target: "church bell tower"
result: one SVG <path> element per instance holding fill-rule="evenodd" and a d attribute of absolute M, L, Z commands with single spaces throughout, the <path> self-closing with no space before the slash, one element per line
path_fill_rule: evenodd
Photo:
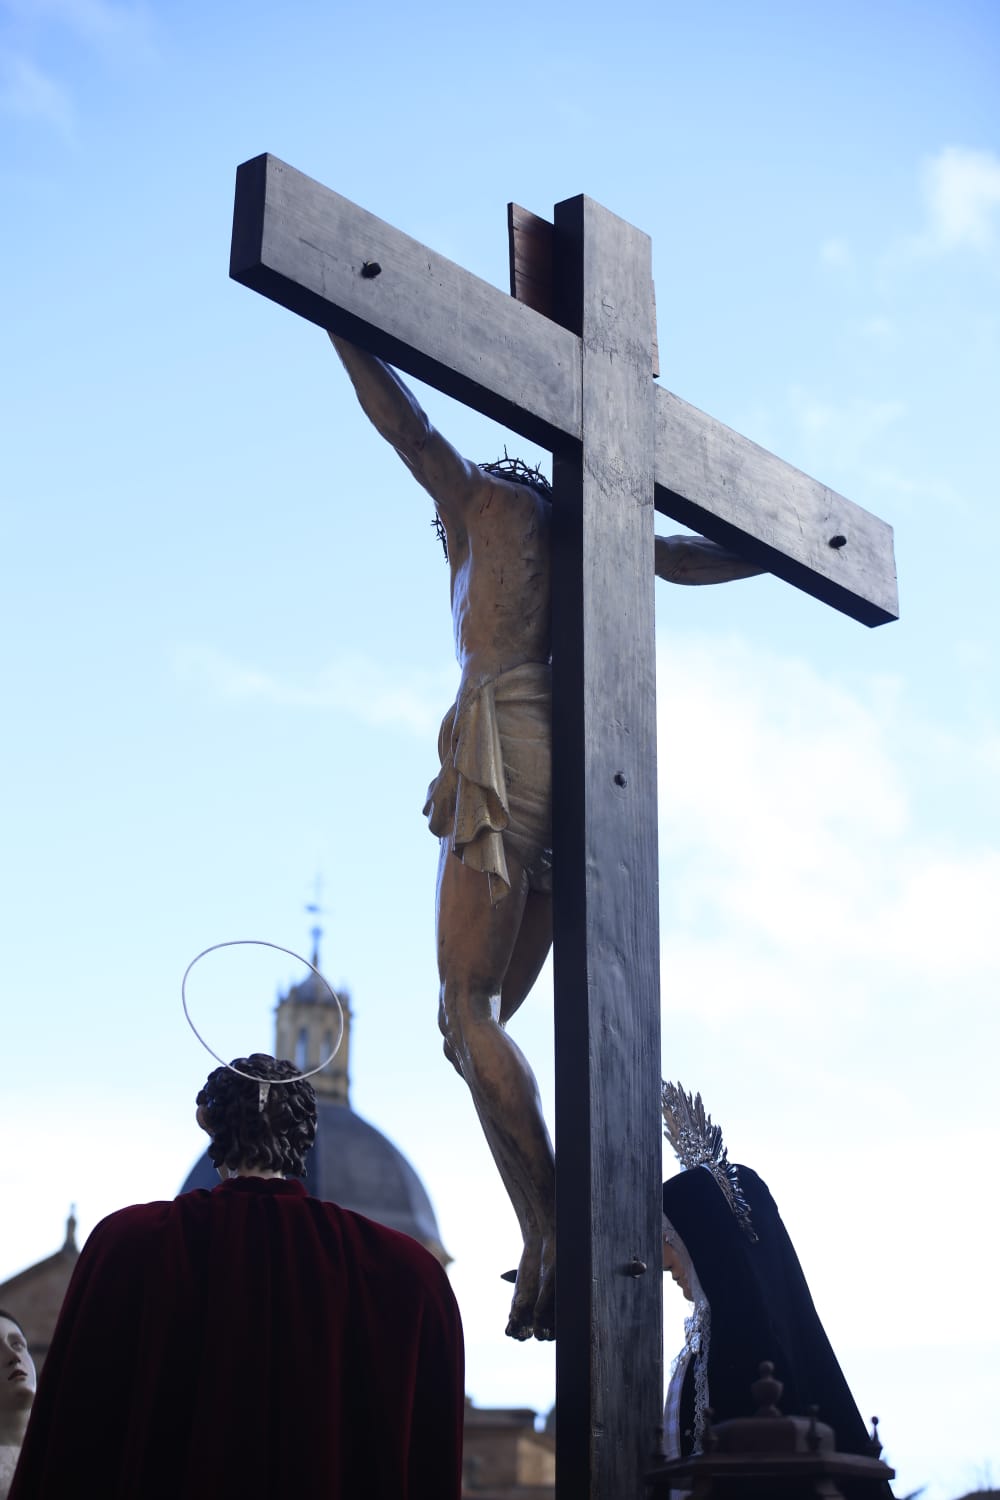
<path fill-rule="evenodd" d="M 275 1014 L 275 1057 L 291 1060 L 301 1072 L 318 1067 L 334 1048 L 339 1028 L 338 1008 L 324 982 L 315 973 L 309 973 L 301 983 L 293 986 L 279 999 Z M 349 1106 L 351 1013 L 349 991 L 336 991 L 343 1013 L 343 1039 L 337 1055 L 331 1064 L 309 1080 L 319 1099 Z M 311 964 L 319 970 L 319 941 L 322 931 L 317 927 L 312 930 L 313 946 Z"/>

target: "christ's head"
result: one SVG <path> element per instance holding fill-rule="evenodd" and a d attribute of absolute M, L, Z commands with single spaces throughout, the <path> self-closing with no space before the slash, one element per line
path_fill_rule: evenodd
<path fill-rule="evenodd" d="M 315 1092 L 308 1082 L 298 1078 L 299 1071 L 292 1062 L 257 1053 L 214 1070 L 197 1096 L 197 1122 L 211 1137 L 208 1154 L 220 1173 L 245 1171 L 274 1173 L 284 1176 L 304 1177 L 305 1158 L 315 1139 L 317 1118 Z M 261 1108 L 259 1087 L 253 1078 L 271 1083 L 266 1101 Z"/>
<path fill-rule="evenodd" d="M 505 451 L 504 457 L 493 461 L 483 462 L 477 465 L 483 472 L 512 483 L 524 485 L 551 501 L 553 486 L 537 465 L 533 468 L 520 459 L 509 457 Z M 440 514 L 436 512 L 432 524 L 443 549 L 445 560 L 449 560 L 449 553 L 446 528 Z"/>

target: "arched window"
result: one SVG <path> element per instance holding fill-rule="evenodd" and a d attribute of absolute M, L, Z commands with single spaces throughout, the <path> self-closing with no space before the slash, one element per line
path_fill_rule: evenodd
<path fill-rule="evenodd" d="M 294 1061 L 296 1068 L 300 1071 L 304 1071 L 307 1066 L 308 1040 L 308 1031 L 307 1027 L 300 1027 L 296 1044 Z"/>

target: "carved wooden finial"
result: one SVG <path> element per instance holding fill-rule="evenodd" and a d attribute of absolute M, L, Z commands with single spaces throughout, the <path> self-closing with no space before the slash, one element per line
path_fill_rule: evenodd
<path fill-rule="evenodd" d="M 750 1390 L 758 1409 L 751 1417 L 737 1417 L 715 1424 L 710 1411 L 701 1454 L 665 1461 L 646 1477 L 652 1492 L 649 1500 L 667 1500 L 678 1489 L 707 1499 L 716 1494 L 735 1500 L 741 1496 L 781 1495 L 798 1500 L 840 1500 L 856 1481 L 871 1482 L 871 1494 L 893 1476 L 893 1470 L 878 1458 L 877 1419 L 873 1419 L 869 1453 L 838 1451 L 833 1428 L 819 1419 L 819 1406 L 810 1404 L 804 1415 L 782 1415 L 777 1406 L 784 1387 L 774 1376 L 774 1364 L 764 1361 Z"/>
<path fill-rule="evenodd" d="M 869 1440 L 869 1451 L 872 1458 L 878 1459 L 881 1454 L 883 1446 L 879 1437 L 878 1428 L 879 1419 L 876 1415 L 871 1418 L 872 1430 Z"/>
<path fill-rule="evenodd" d="M 819 1409 L 817 1405 L 813 1404 L 807 1407 L 807 1415 L 809 1419 L 809 1425 L 806 1437 L 806 1445 L 810 1452 L 818 1452 L 821 1445 L 821 1439 L 817 1424 Z"/>
<path fill-rule="evenodd" d="M 760 1362 L 758 1379 L 751 1384 L 751 1394 L 758 1406 L 754 1417 L 771 1418 L 782 1416 L 777 1404 L 783 1392 L 783 1383 L 774 1377 L 774 1366 L 772 1361 Z"/>

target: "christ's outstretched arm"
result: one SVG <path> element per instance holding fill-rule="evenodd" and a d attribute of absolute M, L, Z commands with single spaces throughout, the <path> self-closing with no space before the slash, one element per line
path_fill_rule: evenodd
<path fill-rule="evenodd" d="M 415 397 L 387 364 L 330 332 L 330 338 L 353 384 L 361 406 L 376 429 L 391 445 L 419 482 L 431 495 L 445 520 L 459 522 L 465 505 L 482 484 L 482 470 L 458 453 L 432 425 Z"/>
<path fill-rule="evenodd" d="M 654 564 L 656 575 L 668 582 L 685 585 L 702 585 L 726 582 L 760 575 L 767 570 L 753 564 L 715 543 L 697 535 L 676 535 L 668 537 L 656 536 L 654 540 L 655 549 Z"/>

